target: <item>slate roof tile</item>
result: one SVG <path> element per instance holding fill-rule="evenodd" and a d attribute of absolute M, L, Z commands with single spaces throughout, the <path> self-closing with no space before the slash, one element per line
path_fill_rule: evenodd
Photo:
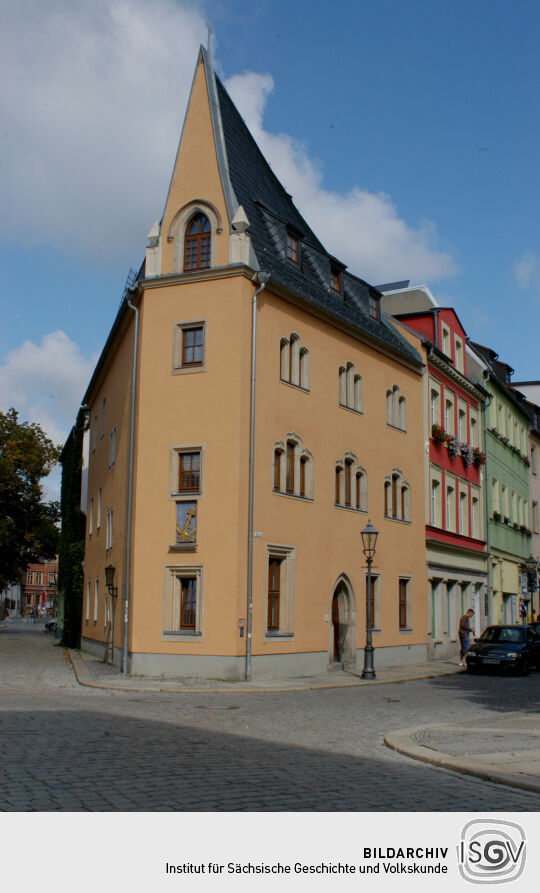
<path fill-rule="evenodd" d="M 216 75 L 216 84 L 231 183 L 237 200 L 243 207 L 249 220 L 252 245 L 261 269 L 268 271 L 275 282 L 298 295 L 307 302 L 366 334 L 386 347 L 417 363 L 423 363 L 420 355 L 381 313 L 379 322 L 369 316 L 369 295 L 379 297 L 378 290 L 344 270 L 341 277 L 343 294 L 338 295 L 330 289 L 330 277 L 332 258 L 302 216 L 264 157 L 220 80 Z M 302 236 L 299 267 L 286 260 L 287 229 L 298 232 Z"/>

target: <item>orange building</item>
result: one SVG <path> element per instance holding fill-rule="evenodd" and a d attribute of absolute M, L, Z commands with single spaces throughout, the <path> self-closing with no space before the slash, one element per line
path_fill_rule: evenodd
<path fill-rule="evenodd" d="M 369 518 L 380 532 L 372 570 L 376 667 L 426 658 L 427 620 L 424 495 L 423 365 L 415 335 L 401 332 L 380 310 L 380 292 L 348 271 L 343 263 L 327 253 L 269 167 L 201 48 L 162 221 L 151 228 L 145 262 L 133 287 L 128 290 L 85 395 L 90 420 L 82 649 L 112 659 L 132 674 L 210 676 L 238 679 L 248 675 L 295 675 L 354 668 L 362 662 L 366 620 L 366 567 L 360 535 Z"/>

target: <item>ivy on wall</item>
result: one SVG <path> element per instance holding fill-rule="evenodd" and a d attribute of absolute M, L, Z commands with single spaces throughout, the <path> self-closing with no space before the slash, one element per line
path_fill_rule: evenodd
<path fill-rule="evenodd" d="M 76 648 L 80 645 L 83 593 L 83 563 L 85 551 L 85 538 L 86 516 L 80 509 L 83 437 L 87 422 L 86 412 L 81 409 L 78 414 L 76 422 L 66 442 L 60 458 L 62 469 L 61 500 L 61 529 L 59 551 L 58 587 L 63 606 L 62 644 L 68 647 Z"/>

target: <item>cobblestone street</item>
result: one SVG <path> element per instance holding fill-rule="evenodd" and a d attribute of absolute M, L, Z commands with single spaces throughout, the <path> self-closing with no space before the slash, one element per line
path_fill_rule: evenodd
<path fill-rule="evenodd" d="M 0 630 L 0 732 L 3 780 L 0 790 L 1 811 L 56 810 L 78 811 L 187 810 L 298 810 L 509 811 L 537 811 L 538 796 L 417 763 L 383 746 L 383 737 L 390 731 L 416 725 L 460 719 L 488 720 L 502 712 L 539 710 L 540 673 L 525 678 L 469 677 L 463 674 L 400 684 L 314 691 L 232 694 L 105 691 L 79 686 L 63 650 L 37 625 L 13 622 Z"/>

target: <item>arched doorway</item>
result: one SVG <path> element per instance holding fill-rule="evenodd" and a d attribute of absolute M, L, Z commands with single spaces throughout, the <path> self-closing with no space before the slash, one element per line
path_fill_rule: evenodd
<path fill-rule="evenodd" d="M 354 594 L 349 581 L 342 575 L 334 587 L 331 605 L 331 622 L 329 656 L 329 664 L 334 667 L 339 666 L 349 669 L 356 666 L 356 615 Z"/>

